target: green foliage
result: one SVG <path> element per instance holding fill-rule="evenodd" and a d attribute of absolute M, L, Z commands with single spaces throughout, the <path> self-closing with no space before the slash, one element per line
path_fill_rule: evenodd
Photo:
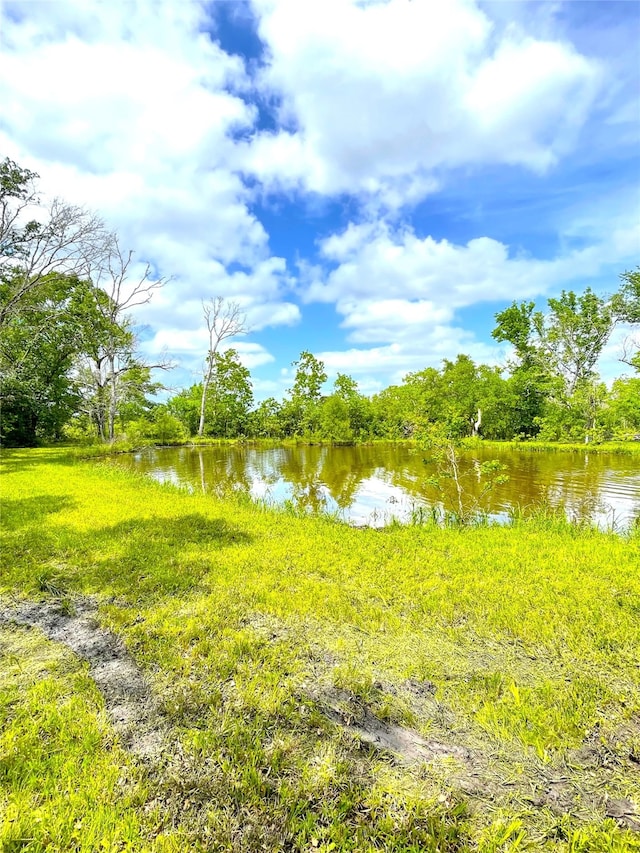
<path fill-rule="evenodd" d="M 245 434 L 248 428 L 248 418 L 253 399 L 253 393 L 249 370 L 241 364 L 236 350 L 230 348 L 222 353 L 213 353 L 210 360 L 210 378 L 205 401 L 205 425 L 204 432 L 207 436 L 224 437 L 234 437 Z M 203 385 L 201 383 L 179 393 L 168 402 L 168 409 L 171 414 L 179 419 L 190 435 L 198 433 Z"/>
<path fill-rule="evenodd" d="M 617 294 L 614 295 L 613 302 L 614 309 L 618 317 L 624 322 L 632 324 L 636 324 L 640 323 L 640 266 L 634 271 L 627 271 L 622 273 L 620 277 L 622 284 Z"/>
<path fill-rule="evenodd" d="M 372 423 L 372 408 L 369 400 L 358 392 L 355 380 L 344 374 L 339 373 L 334 384 L 334 393 L 323 399 L 320 409 L 319 426 L 322 437 L 333 441 L 344 442 L 351 442 L 355 440 L 362 440 L 370 435 Z"/>
<path fill-rule="evenodd" d="M 495 315 L 497 325 L 491 335 L 500 342 L 508 342 L 512 344 L 520 364 L 525 367 L 529 367 L 537 358 L 537 350 L 535 342 L 535 333 L 543 325 L 543 316 L 538 312 L 534 312 L 535 302 L 529 302 L 515 303 Z"/>
<path fill-rule="evenodd" d="M 19 267 L 18 263 L 25 253 L 25 245 L 30 235 L 37 231 L 37 224 L 33 220 L 21 225 L 18 214 L 31 200 L 36 201 L 34 182 L 39 177 L 36 173 L 21 167 L 7 156 L 0 164 L 0 256 L 7 262 L 0 265 L 0 295 L 4 304 L 11 290 L 10 282 Z"/>
<path fill-rule="evenodd" d="M 565 380 L 567 395 L 571 396 L 579 386 L 594 380 L 594 367 L 613 330 L 618 318 L 610 300 L 606 300 L 598 296 L 588 287 L 583 294 L 578 296 L 571 291 L 562 293 L 559 299 L 550 298 L 548 301 L 550 312 L 542 338 L 543 349 L 552 366 Z"/>
<path fill-rule="evenodd" d="M 337 394 L 333 394 L 324 400 L 321 409 L 319 423 L 322 436 L 334 441 L 353 441 L 354 435 L 350 422 L 348 402 Z"/>
<path fill-rule="evenodd" d="M 604 419 L 607 425 L 607 431 L 611 434 L 617 434 L 622 438 L 640 433 L 640 377 L 619 378 L 613 382 Z"/>
<path fill-rule="evenodd" d="M 205 435 L 223 438 L 231 438 L 246 434 L 250 427 L 249 415 L 253 399 L 253 393 L 249 370 L 241 364 L 236 350 L 228 349 L 222 353 L 216 352 L 211 357 L 211 375 L 205 402 Z M 194 436 L 198 433 L 203 385 L 200 383 L 178 393 L 167 402 L 167 412 L 179 420 L 188 435 Z M 252 423 L 259 429 L 257 422 L 253 418 Z"/>
<path fill-rule="evenodd" d="M 200 405 L 202 392 L 202 384 L 197 384 L 181 391 L 167 402 L 166 406 L 169 413 L 180 421 L 189 436 L 195 435 L 198 429 Z"/>
<path fill-rule="evenodd" d="M 0 164 L 0 204 L 5 204 L 7 199 L 16 199 L 25 200 L 31 192 L 30 186 L 35 179 L 39 177 L 36 173 L 21 167 L 7 156 Z M 5 250 L 4 245 L 1 249 Z"/>
<path fill-rule="evenodd" d="M 24 301 L 20 312 L 13 312 L 4 325 L 0 347 L 0 390 L 2 397 L 0 416 L 1 439 L 4 444 L 33 445 L 39 440 L 50 440 L 60 437 L 64 425 L 79 408 L 82 391 L 74 369 L 85 348 L 88 331 L 96 318 L 91 285 L 72 276 L 50 275 L 41 284 L 38 290 L 30 292 Z"/>
<path fill-rule="evenodd" d="M 327 377 L 323 363 L 307 351 L 303 351 L 300 355 L 299 359 L 292 364 L 296 369 L 294 383 L 281 409 L 285 435 L 312 436 L 319 432 L 320 424 L 320 402 L 321 388 Z"/>
<path fill-rule="evenodd" d="M 184 443 L 189 437 L 188 432 L 182 422 L 171 414 L 165 406 L 160 405 L 154 408 L 150 419 L 146 418 L 131 420 L 126 424 L 125 435 L 126 441 L 133 446 L 138 446 L 149 444 L 167 445 Z"/>
<path fill-rule="evenodd" d="M 443 521 L 459 525 L 465 525 L 477 523 L 483 519 L 486 513 L 484 500 L 490 491 L 507 481 L 506 466 L 497 460 L 488 460 L 477 464 L 474 468 L 465 470 L 461 467 L 458 444 L 445 425 L 428 423 L 419 430 L 417 437 L 421 445 L 429 455 L 429 461 L 435 464 L 435 474 L 430 479 L 430 483 L 437 488 L 444 499 L 444 505 L 456 507 L 454 511 L 450 514 L 443 510 Z M 467 485 L 470 478 L 482 484 L 480 491 L 471 491 Z"/>
<path fill-rule="evenodd" d="M 534 302 L 514 304 L 496 315 L 497 325 L 492 334 L 498 341 L 508 341 L 514 346 L 516 360 L 511 366 L 511 382 L 514 393 L 513 435 L 537 436 L 542 440 L 556 440 L 563 436 L 571 440 L 599 441 L 617 431 L 613 421 L 615 409 L 607 408 L 607 391 L 597 382 L 596 364 L 616 325 L 620 321 L 637 322 L 640 317 L 638 310 L 639 273 L 624 273 L 621 277 L 623 283 L 618 292 L 608 298 L 599 297 L 589 287 L 580 295 L 564 290 L 558 298 L 549 298 L 547 315 L 534 311 Z"/>
<path fill-rule="evenodd" d="M 327 378 L 323 363 L 307 351 L 303 351 L 297 361 L 292 364 L 296 369 L 294 384 L 290 392 L 291 398 L 307 401 L 318 402 L 322 386 Z"/>
<path fill-rule="evenodd" d="M 281 412 L 281 406 L 275 398 L 270 397 L 265 400 L 261 401 L 257 408 L 250 414 L 248 422 L 250 435 L 262 438 L 275 438 L 283 436 L 283 420 Z"/>
<path fill-rule="evenodd" d="M 249 411 L 253 402 L 253 393 L 249 370 L 241 364 L 236 350 L 230 348 L 222 353 L 214 353 L 211 387 L 207 400 L 206 434 L 222 437 L 234 437 L 245 433 Z"/>
<path fill-rule="evenodd" d="M 395 440 L 411 437 L 416 427 L 416 419 L 419 409 L 417 402 L 417 389 L 411 379 L 412 373 L 406 377 L 408 384 L 399 386 L 395 385 L 390 386 L 373 397 L 371 403 L 374 436 L 382 438 Z"/>
<path fill-rule="evenodd" d="M 147 282 L 148 273 L 124 295 L 132 253 L 122 256 L 115 236 L 105 231 L 104 224 L 85 210 L 54 200 L 46 210 L 42 207 L 34 185 L 37 176 L 6 158 L 0 165 L 0 327 L 3 333 L 0 348 L 0 391 L 2 395 L 0 438 L 3 444 L 32 444 L 61 437 L 65 423 L 82 413 L 88 415 L 101 439 L 114 441 L 117 417 L 123 426 L 126 420 L 144 413 L 147 395 L 160 387 L 150 379 L 150 370 L 136 354 L 134 329 L 125 309 L 147 302 L 151 291 L 160 284 Z M 85 280 L 90 268 L 96 281 Z"/>

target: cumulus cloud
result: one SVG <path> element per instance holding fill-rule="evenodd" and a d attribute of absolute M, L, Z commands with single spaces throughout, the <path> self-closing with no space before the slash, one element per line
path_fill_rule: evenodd
<path fill-rule="evenodd" d="M 490 364 L 504 363 L 506 349 L 483 344 L 457 323 L 456 314 L 458 310 L 485 303 L 533 298 L 591 280 L 615 264 L 632 263 L 640 246 L 640 228 L 611 221 L 611 230 L 605 239 L 547 260 L 510 252 L 509 246 L 488 237 L 476 238 L 463 245 L 416 235 L 411 227 L 380 222 L 348 225 L 343 231 L 330 236 L 320 243 L 320 254 L 325 262 L 306 271 L 305 300 L 335 303 L 349 342 L 363 346 L 325 352 L 321 355 L 329 369 L 362 373 L 370 383 L 375 376 L 391 374 L 395 377 L 462 352 Z M 604 372 L 611 372 L 612 364 L 609 356 Z M 614 275 L 611 290 L 616 289 Z"/>
<path fill-rule="evenodd" d="M 353 375 L 357 380 L 361 390 L 370 389 L 369 394 L 379 390 L 389 382 L 399 383 L 407 373 L 421 370 L 430 365 L 439 366 L 444 358 L 455 358 L 454 353 L 463 352 L 469 355 L 477 362 L 492 365 L 504 365 L 504 351 L 497 347 L 492 347 L 475 340 L 473 334 L 458 327 L 438 326 L 432 328 L 428 336 L 410 341 L 396 342 L 382 346 L 323 351 L 317 355 L 324 363 L 330 379 L 340 371 Z"/>
<path fill-rule="evenodd" d="M 347 317 L 345 324 L 353 330 L 365 325 L 375 315 L 382 320 L 414 325 L 430 318 L 440 322 L 450 316 L 454 310 L 480 302 L 541 294 L 559 280 L 577 278 L 595 267 L 598 248 L 594 246 L 568 254 L 554 261 L 544 261 L 522 255 L 511 255 L 508 245 L 488 237 L 475 238 L 462 245 L 429 237 L 420 238 L 410 226 L 395 227 L 383 220 L 372 225 L 351 225 L 341 234 L 334 235 L 321 244 L 321 253 L 334 264 L 323 279 L 316 276 L 307 286 L 306 300 L 336 302 L 339 311 Z"/>
<path fill-rule="evenodd" d="M 436 239 L 412 223 L 413 205 L 480 166 L 507 167 L 509 174 L 549 175 L 577 147 L 587 119 L 600 108 L 600 129 L 614 152 L 620 127 L 637 127 L 624 96 L 610 96 L 624 69 L 604 65 L 605 56 L 576 46 L 559 29 L 550 4 L 532 18 L 508 4 L 464 1 L 250 0 L 264 54 L 254 63 L 224 50 L 217 41 L 217 3 L 151 0 L 111 3 L 88 0 L 9 2 L 2 3 L 2 63 L 0 67 L 0 152 L 41 173 L 44 190 L 96 210 L 120 233 L 123 247 L 135 247 L 139 271 L 148 259 L 160 275 L 173 277 L 136 316 L 145 327 L 144 347 L 150 358 L 165 349 L 181 362 L 185 376 L 198 370 L 206 347 L 201 301 L 220 294 L 241 304 L 252 334 L 234 343 L 247 367 L 266 366 L 274 359 L 258 338 L 266 327 L 291 327 L 312 316 L 316 302 L 335 306 L 346 348 L 340 352 L 333 326 L 323 355 L 329 371 L 355 372 L 363 388 L 375 389 L 387 379 L 465 351 L 481 361 L 496 362 L 501 352 L 476 340 L 460 321 L 460 310 L 483 302 L 536 297 L 564 286 L 578 286 L 614 264 L 634 265 L 640 239 L 628 197 L 623 217 L 610 216 L 614 203 L 600 195 L 588 210 L 581 194 L 568 222 L 556 224 L 559 248 L 554 257 L 538 258 L 491 237 L 481 222 L 473 240 Z M 333 202 L 344 194 L 355 221 L 343 228 L 327 218 L 316 254 L 297 249 L 294 233 L 276 257 L 256 200 L 279 200 L 294 191 L 299 193 L 301 219 L 312 198 Z M 284 387 L 282 378 L 256 380 L 263 392 Z M 298 351 L 308 345 L 291 334 L 291 347 Z M 614 113 L 602 110 L 607 92 Z"/>
<path fill-rule="evenodd" d="M 191 330 L 196 341 L 202 320 L 201 300 L 220 294 L 241 302 L 254 328 L 297 322 L 299 308 L 285 298 L 291 284 L 284 259 L 270 256 L 267 232 L 249 207 L 249 192 L 230 164 L 236 131 L 253 127 L 257 110 L 242 95 L 249 83 L 242 58 L 227 54 L 206 30 L 214 27 L 206 16 L 206 4 L 165 2 L 103 3 L 88 0 L 3 4 L 3 61 L 0 76 L 0 150 L 39 172 L 44 192 L 97 210 L 120 233 L 122 245 L 135 247 L 137 260 L 151 260 L 155 271 L 172 279 L 138 315 L 148 324 L 165 330 L 149 340 L 176 344 L 176 354 L 185 350 L 178 340 L 181 333 Z"/>
<path fill-rule="evenodd" d="M 516 25 L 497 32 L 490 18 L 473 1 L 453 0 L 443 3 L 395 0 L 379 3 L 362 3 L 355 0 L 252 0 L 268 55 L 259 81 L 264 91 L 281 97 L 279 130 L 261 132 L 246 145 L 244 167 L 269 185 L 328 194 L 346 192 L 367 195 L 391 207 L 413 202 L 437 188 L 442 169 L 477 164 L 517 164 L 540 172 L 548 169 L 569 149 L 584 122 L 603 81 L 600 65 L 578 53 L 568 42 L 530 38 Z"/>

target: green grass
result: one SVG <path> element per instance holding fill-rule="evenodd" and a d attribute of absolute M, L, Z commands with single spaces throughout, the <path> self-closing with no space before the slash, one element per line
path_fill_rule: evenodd
<path fill-rule="evenodd" d="M 332 520 L 270 509 L 239 499 L 192 494 L 125 473 L 98 461 L 83 462 L 67 449 L 4 452 L 1 594 L 72 601 L 75 595 L 97 595 L 101 623 L 119 634 L 152 683 L 171 729 L 171 747 L 159 766 L 142 765 L 124 751 L 108 725 L 100 699 L 81 663 L 33 630 L 2 631 L 5 648 L 1 682 L 0 849 L 36 851 L 78 850 L 402 851 L 640 851 L 639 837 L 607 818 L 607 800 L 630 800 L 640 807 L 640 540 L 574 527 L 556 518 L 519 519 L 514 526 L 443 529 L 433 526 L 358 531 Z M 366 707 L 380 718 L 413 727 L 426 737 L 467 748 L 474 774 L 452 760 L 410 768 L 359 745 L 354 737 L 326 720 L 319 699 L 339 687 L 347 716 Z M 556 779 L 572 802 L 556 807 L 544 792 Z M 37 738 L 46 730 L 46 750 Z"/>
<path fill-rule="evenodd" d="M 524 452 L 559 452 L 582 453 L 607 453 L 631 455 L 640 455 L 640 441 L 605 441 L 600 443 L 594 442 L 589 444 L 572 442 L 558 442 L 532 440 L 522 441 L 495 441 L 470 439 L 463 442 L 470 447 L 474 446 L 474 441 L 478 441 L 478 446 L 517 450 Z"/>
<path fill-rule="evenodd" d="M 180 832 L 162 833 L 159 808 L 144 809 L 149 795 L 140 772 L 114 740 L 103 711 L 101 699 L 84 666 L 67 650 L 45 640 L 35 631 L 3 627 L 0 631 L 0 847 L 5 852 L 52 850 L 96 851 L 100 850 L 159 851 L 180 850 Z"/>

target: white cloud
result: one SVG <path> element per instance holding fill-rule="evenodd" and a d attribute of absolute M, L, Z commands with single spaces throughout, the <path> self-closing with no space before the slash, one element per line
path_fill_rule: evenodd
<path fill-rule="evenodd" d="M 196 341 L 202 321 L 201 300 L 220 294 L 238 301 L 246 308 L 252 328 L 297 322 L 298 308 L 285 297 L 292 284 L 283 259 L 270 256 L 266 231 L 250 209 L 247 189 L 232 167 L 235 130 L 252 128 L 256 110 L 240 96 L 249 84 L 242 59 L 225 53 L 202 28 L 207 21 L 205 3 L 143 2 L 107 4 L 89 0 L 10 3 L 3 5 L 2 38 L 0 150 L 40 173 L 43 191 L 97 210 L 120 235 L 123 247 L 135 247 L 137 260 L 150 260 L 160 275 L 174 277 L 138 315 L 157 329 L 164 328 L 157 341 L 174 340 L 172 330 L 189 331 Z M 176 337 L 176 353 L 183 348 Z"/>
<path fill-rule="evenodd" d="M 551 261 L 529 257 L 478 230 L 476 238 L 460 244 L 419 234 L 402 220 L 407 208 L 467 169 L 482 165 L 515 165 L 539 172 L 553 168 L 572 148 L 595 104 L 602 108 L 603 66 L 557 36 L 554 14 L 543 14 L 527 35 L 527 11 L 515 25 L 506 4 L 481 4 L 472 0 L 359 2 L 346 0 L 253 0 L 266 56 L 254 80 L 241 58 L 226 53 L 215 41 L 215 4 L 158 0 L 106 3 L 95 0 L 28 1 L 2 3 L 2 64 L 0 68 L 0 152 L 41 173 L 44 190 L 99 211 L 141 261 L 149 259 L 160 274 L 174 277 L 137 315 L 146 325 L 144 350 L 153 358 L 165 348 L 191 372 L 198 370 L 206 346 L 201 301 L 220 294 L 242 304 L 252 333 L 235 343 L 247 366 L 267 365 L 274 357 L 255 339 L 266 326 L 294 326 L 301 318 L 297 300 L 334 304 L 348 342 L 345 352 L 329 347 L 324 355 L 329 371 L 355 372 L 366 389 L 464 350 L 483 362 L 500 356 L 459 326 L 455 311 L 487 301 L 536 297 L 563 286 L 582 285 L 614 264 L 634 265 L 640 243 L 637 216 L 610 217 L 611 202 L 600 194 L 589 212 L 578 192 L 579 206 L 558 229 L 566 244 Z M 297 281 L 284 258 L 271 255 L 268 233 L 251 208 L 257 194 L 294 189 L 306 194 L 303 201 L 344 193 L 356 196 L 370 220 L 351 225 L 321 242 L 319 261 L 301 257 Z M 256 88 L 268 103 L 279 102 L 276 131 L 257 131 Z M 284 387 L 286 371 L 278 382 L 261 379 L 263 389 Z M 382 208 L 394 209 L 395 225 L 377 216 Z M 263 183 L 249 189 L 244 174 Z M 496 24 L 495 7 L 505 18 Z M 618 98 L 616 111 L 629 106 Z"/>
<path fill-rule="evenodd" d="M 444 323 L 449 323 L 453 317 L 453 311 L 449 305 L 436 305 L 432 300 L 380 299 L 381 300 L 355 301 L 341 300 L 339 310 L 345 317 L 342 327 L 350 330 L 349 339 L 355 342 L 373 342 L 415 338 L 416 334 L 420 334 L 425 328 L 438 328 Z"/>
<path fill-rule="evenodd" d="M 208 340 L 206 330 L 185 330 L 164 327 L 140 344 L 140 349 L 150 363 L 155 363 L 165 356 L 170 357 L 176 368 L 180 370 L 184 377 L 189 376 L 194 377 L 193 381 L 198 381 L 202 375 L 204 358 L 208 350 Z M 273 362 L 275 357 L 259 343 L 236 339 L 225 343 L 220 348 L 221 353 L 229 349 L 236 350 L 240 362 L 250 370 Z"/>
<path fill-rule="evenodd" d="M 476 238 L 461 246 L 446 240 L 436 240 L 429 236 L 421 238 L 408 226 L 393 227 L 382 220 L 374 225 L 349 225 L 343 234 L 334 235 L 321 245 L 321 253 L 337 265 L 322 280 L 317 277 L 309 284 L 306 295 L 307 300 L 336 302 L 339 311 L 348 316 L 348 327 L 359 327 L 353 307 L 362 302 L 387 301 L 387 318 L 394 316 L 404 324 L 409 312 L 407 300 L 416 306 L 413 324 L 431 310 L 440 320 L 446 312 L 480 302 L 540 295 L 559 281 L 575 279 L 597 269 L 599 247 L 595 245 L 551 261 L 540 260 L 525 256 L 512 256 L 507 245 L 488 237 Z M 372 314 L 370 307 L 362 316 L 363 321 Z"/>
<path fill-rule="evenodd" d="M 358 380 L 360 390 L 369 389 L 369 393 L 374 393 L 388 383 L 399 383 L 407 373 L 421 370 L 428 366 L 439 366 L 444 358 L 455 358 L 455 353 L 464 352 L 480 363 L 495 365 L 504 365 L 504 351 L 498 347 L 492 347 L 475 340 L 473 334 L 460 328 L 448 326 L 433 327 L 429 335 L 416 339 L 368 348 L 353 348 L 342 351 L 331 350 L 318 353 L 317 357 L 323 361 L 330 379 L 340 371 L 352 375 Z"/>
<path fill-rule="evenodd" d="M 282 99 L 280 119 L 286 129 L 261 133 L 245 146 L 244 168 L 274 187 L 304 189 L 322 194 L 359 193 L 391 207 L 413 202 L 438 187 L 439 169 L 470 164 L 498 163 L 517 164 L 538 171 L 548 169 L 568 149 L 585 120 L 602 82 L 601 66 L 578 54 L 569 43 L 529 38 L 515 26 L 498 34 L 488 16 L 470 0 L 450 0 L 446 3 L 399 0 L 364 4 L 354 0 L 254 0 L 261 36 L 267 46 L 268 60 L 259 81 L 266 93 L 278 92 Z"/>
<path fill-rule="evenodd" d="M 237 351 L 239 359 L 244 366 L 250 369 L 273 362 L 275 358 L 262 345 L 253 342 L 233 341 L 229 346 Z"/>
<path fill-rule="evenodd" d="M 406 372 L 433 365 L 462 351 L 488 364 L 505 363 L 505 348 L 486 345 L 456 323 L 455 311 L 484 303 L 534 298 L 576 285 L 580 289 L 604 273 L 632 264 L 640 247 L 640 230 L 634 226 L 625 228 L 613 216 L 607 238 L 548 260 L 510 253 L 508 245 L 484 236 L 460 245 L 430 237 L 419 238 L 409 226 L 393 226 L 386 222 L 351 224 L 342 232 L 330 236 L 319 245 L 326 264 L 307 270 L 305 300 L 335 303 L 349 342 L 364 346 L 325 352 L 320 355 L 329 369 L 363 374 L 369 383 L 376 377 L 391 375 L 397 380 Z M 612 370 L 611 349 L 603 369 L 608 376 Z M 609 292 L 617 288 L 614 272 Z"/>

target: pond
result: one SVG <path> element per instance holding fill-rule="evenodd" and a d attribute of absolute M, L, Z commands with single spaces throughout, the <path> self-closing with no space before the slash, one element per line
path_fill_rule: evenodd
<path fill-rule="evenodd" d="M 211 493 L 230 488 L 241 490 L 255 498 L 274 503 L 291 502 L 296 508 L 335 513 L 351 524 L 381 526 L 393 519 L 408 521 L 417 515 L 456 509 L 457 497 L 450 480 L 441 480 L 443 490 L 432 483 L 438 467 L 424 450 L 406 445 L 377 444 L 357 446 L 297 446 L 263 447 L 248 445 L 151 449 L 117 457 L 117 464 L 166 482 Z M 460 456 L 460 479 L 467 508 L 478 501 L 492 519 L 505 522 L 516 508 L 526 512 L 541 504 L 563 509 L 570 519 L 592 521 L 606 529 L 621 530 L 640 517 L 640 457 L 635 455 L 583 452 L 522 451 L 493 447 L 464 451 Z M 480 463 L 495 459 L 504 465 L 509 480 L 482 497 L 483 481 L 479 471 Z"/>

